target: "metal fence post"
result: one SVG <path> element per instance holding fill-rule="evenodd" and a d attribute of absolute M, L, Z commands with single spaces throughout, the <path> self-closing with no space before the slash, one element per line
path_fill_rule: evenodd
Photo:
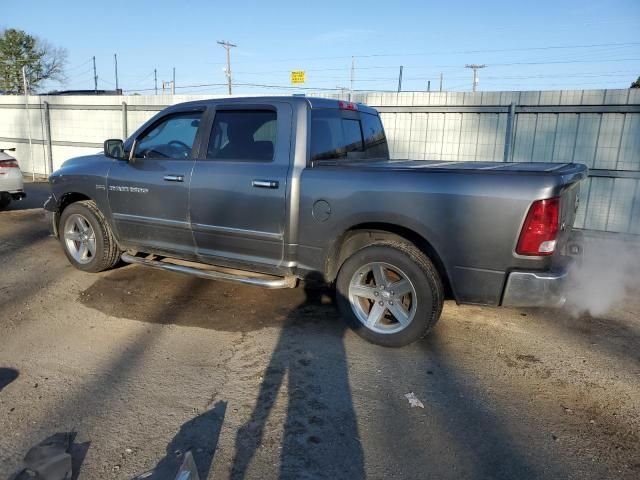
<path fill-rule="evenodd" d="M 44 108 L 45 137 L 47 148 L 46 150 L 47 154 L 47 160 L 48 172 L 49 174 L 53 172 L 53 163 L 52 146 L 51 131 L 50 114 L 49 103 L 46 101 L 43 102 Z"/>
<path fill-rule="evenodd" d="M 122 139 L 125 141 L 128 135 L 128 120 L 127 107 L 127 103 L 123 101 L 122 104 Z"/>
<path fill-rule="evenodd" d="M 512 147 L 513 133 L 513 126 L 515 118 L 515 110 L 516 106 L 515 102 L 512 102 L 509 107 L 506 129 L 505 138 L 504 151 L 503 162 L 507 162 L 510 160 Z"/>

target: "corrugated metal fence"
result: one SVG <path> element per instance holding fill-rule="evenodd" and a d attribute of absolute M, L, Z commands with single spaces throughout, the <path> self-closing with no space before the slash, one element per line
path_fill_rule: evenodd
<path fill-rule="evenodd" d="M 590 176 L 584 186 L 582 194 L 583 201 L 576 220 L 576 227 L 591 230 L 640 234 L 640 90 L 617 90 L 448 93 L 355 94 L 353 99 L 376 107 L 381 113 L 394 158 L 427 159 L 454 161 L 504 161 L 579 162 L 590 167 Z"/>
<path fill-rule="evenodd" d="M 576 227 L 592 230 L 640 234 L 640 90 L 598 90 L 470 93 L 450 92 L 355 93 L 352 99 L 375 107 L 381 112 L 393 158 L 430 159 L 434 160 L 580 162 L 590 166 L 591 174 L 584 187 Z M 165 106 L 177 102 L 212 97 L 200 96 L 132 96 L 126 97 L 30 97 L 30 116 L 33 150 L 29 152 L 24 97 L 0 97 L 0 146 L 18 146 L 17 156 L 25 170 L 45 174 L 70 157 L 100 149 L 103 139 L 122 137 Z"/>

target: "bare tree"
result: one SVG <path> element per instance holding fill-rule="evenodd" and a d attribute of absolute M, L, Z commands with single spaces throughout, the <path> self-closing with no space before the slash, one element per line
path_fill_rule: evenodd
<path fill-rule="evenodd" d="M 67 59 L 67 53 L 65 49 L 52 46 L 46 41 L 16 29 L 6 29 L 0 33 L 0 89 L 9 94 L 23 94 L 24 90 L 22 78 L 22 68 L 25 67 L 29 88 L 36 91 L 44 81 L 50 80 L 64 83 L 66 79 L 64 72 Z"/>

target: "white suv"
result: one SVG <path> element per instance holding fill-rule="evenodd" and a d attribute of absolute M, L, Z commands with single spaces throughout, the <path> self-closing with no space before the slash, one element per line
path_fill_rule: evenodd
<path fill-rule="evenodd" d="M 10 204 L 11 200 L 19 200 L 26 197 L 23 187 L 23 180 L 22 173 L 15 158 L 4 152 L 9 151 L 15 151 L 15 147 L 10 149 L 0 149 L 0 210 L 5 208 Z"/>

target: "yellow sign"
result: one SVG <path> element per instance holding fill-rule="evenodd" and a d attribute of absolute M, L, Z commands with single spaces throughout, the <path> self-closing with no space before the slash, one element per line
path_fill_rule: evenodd
<path fill-rule="evenodd" d="M 291 83 L 294 84 L 301 84 L 305 83 L 305 71 L 291 71 Z"/>

